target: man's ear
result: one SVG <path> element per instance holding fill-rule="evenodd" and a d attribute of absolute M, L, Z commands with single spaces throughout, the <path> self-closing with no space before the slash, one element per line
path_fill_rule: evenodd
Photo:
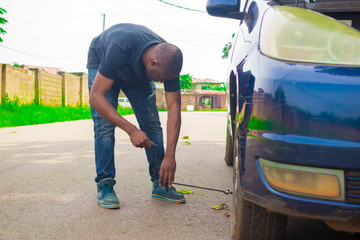
<path fill-rule="evenodd" d="M 151 62 L 151 67 L 158 67 L 159 65 L 159 63 L 157 59 L 153 58 Z"/>

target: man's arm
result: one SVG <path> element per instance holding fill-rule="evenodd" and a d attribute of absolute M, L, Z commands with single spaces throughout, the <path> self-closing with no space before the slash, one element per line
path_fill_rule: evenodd
<path fill-rule="evenodd" d="M 116 110 L 106 98 L 106 94 L 111 88 L 113 84 L 113 80 L 105 77 L 98 72 L 93 83 L 90 94 L 89 102 L 96 112 L 100 114 L 104 119 L 112 123 L 120 128 L 126 132 L 129 136 L 132 143 L 135 147 L 150 148 L 154 143 L 147 137 L 145 133 L 140 130 L 134 125 L 118 114 Z"/>
<path fill-rule="evenodd" d="M 181 121 L 181 98 L 180 91 L 176 92 L 165 92 L 165 98 L 168 110 L 167 129 L 167 145 L 164 159 L 161 166 L 159 178 L 159 184 L 165 188 L 166 181 L 169 187 L 174 183 L 176 167 L 175 153 L 180 131 Z"/>

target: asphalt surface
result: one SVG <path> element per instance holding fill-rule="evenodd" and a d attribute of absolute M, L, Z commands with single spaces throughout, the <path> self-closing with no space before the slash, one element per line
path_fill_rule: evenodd
<path fill-rule="evenodd" d="M 96 202 L 96 193 L 92 120 L 78 121 L 0 129 L 0 239 L 154 239 L 230 239 L 231 217 L 226 217 L 232 213 L 226 210 L 216 211 L 210 207 L 223 203 L 231 207 L 232 196 L 221 193 L 197 189 L 192 189 L 196 194 L 186 195 L 187 202 L 183 204 L 174 204 L 150 198 L 152 186 L 148 172 L 148 166 L 144 150 L 133 147 L 125 133 L 117 128 L 115 154 L 117 173 L 115 189 L 121 205 L 119 210 L 102 209 Z M 176 182 L 222 189 L 232 189 L 232 169 L 224 164 L 226 116 L 224 112 L 182 112 L 182 126 L 179 143 L 177 147 L 177 163 Z M 320 221 L 296 218 L 289 218 L 284 240 L 321 239 L 357 239 L 359 237 L 333 231 Z M 166 135 L 166 113 L 160 113 L 165 137 Z M 125 118 L 135 123 L 135 117 L 131 115 Z M 180 189 L 191 189 L 183 186 L 174 186 Z M 186 135 L 190 139 L 181 139 Z M 191 145 L 183 145 L 187 141 Z"/>
<path fill-rule="evenodd" d="M 228 239 L 230 230 L 230 217 L 223 216 L 227 210 L 215 211 L 210 207 L 223 203 L 231 206 L 232 196 L 221 193 L 196 189 L 192 189 L 196 194 L 186 195 L 187 202 L 183 204 L 173 204 L 159 200 L 151 199 L 152 184 L 148 171 L 148 166 L 144 150 L 132 146 L 127 135 L 118 128 L 116 132 L 116 148 L 115 155 L 117 172 L 115 190 L 120 202 L 121 210 L 110 210 L 101 208 L 96 202 L 96 193 L 92 120 L 78 121 L 0 129 L 0 239 Z M 183 121 L 179 143 L 177 147 L 177 167 L 176 178 L 177 182 L 223 189 L 232 188 L 232 169 L 223 163 L 226 120 L 225 113 L 182 113 Z M 161 113 L 161 120 L 166 137 L 166 113 Z M 126 116 L 129 121 L 136 122 L 134 115 Z M 175 186 L 179 189 L 190 189 L 185 187 Z M 182 145 L 187 140 L 191 145 Z M 187 135 L 189 139 L 180 139 Z"/>

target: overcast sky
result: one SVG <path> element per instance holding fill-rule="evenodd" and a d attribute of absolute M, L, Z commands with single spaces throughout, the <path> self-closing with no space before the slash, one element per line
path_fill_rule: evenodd
<path fill-rule="evenodd" d="M 239 24 L 237 20 L 219 18 L 209 16 L 206 12 L 206 0 L 74 0 L 3 0 L 0 4 L 8 12 L 3 17 L 10 22 L 2 27 L 8 32 L 3 37 L 4 42 L 0 44 L 0 63 L 35 65 L 58 67 L 67 72 L 87 72 L 86 65 L 87 51 L 92 38 L 101 33 L 103 28 L 103 14 L 105 14 L 105 29 L 115 24 L 125 22 L 140 24 L 147 26 L 168 41 L 180 47 L 184 55 L 184 64 L 181 74 L 188 74 L 198 78 L 209 78 L 221 81 L 226 81 L 226 60 L 221 59 L 223 45 L 228 42 Z M 163 1 L 183 7 L 181 8 L 164 3 Z"/>

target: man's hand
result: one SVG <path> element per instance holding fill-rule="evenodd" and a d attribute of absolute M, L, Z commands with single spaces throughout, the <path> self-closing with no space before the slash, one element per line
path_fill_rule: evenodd
<path fill-rule="evenodd" d="M 136 128 L 129 133 L 130 139 L 132 143 L 135 147 L 146 148 L 146 149 L 151 147 L 151 146 L 155 143 L 151 141 L 144 132 Z"/>
<path fill-rule="evenodd" d="M 161 165 L 159 177 L 159 185 L 163 186 L 163 188 L 165 188 L 167 183 L 170 188 L 174 182 L 175 177 L 176 165 L 175 156 L 171 157 L 169 157 L 165 156 Z"/>

